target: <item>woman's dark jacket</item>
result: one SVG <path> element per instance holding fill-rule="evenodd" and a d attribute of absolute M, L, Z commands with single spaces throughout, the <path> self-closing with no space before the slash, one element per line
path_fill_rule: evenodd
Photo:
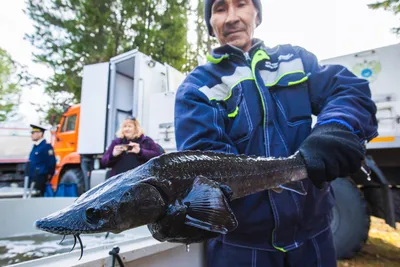
<path fill-rule="evenodd" d="M 101 159 L 101 163 L 102 167 L 112 167 L 111 171 L 107 177 L 111 177 L 120 173 L 133 169 L 149 160 L 154 157 L 161 155 L 160 147 L 149 137 L 143 135 L 138 138 L 132 139 L 130 140 L 126 138 L 118 138 L 114 139 L 109 147 Z M 114 157 L 112 153 L 115 146 L 123 144 L 129 144 L 129 142 L 134 142 L 140 144 L 140 151 L 138 154 L 132 153 L 127 153 L 126 151 L 115 157 Z"/>

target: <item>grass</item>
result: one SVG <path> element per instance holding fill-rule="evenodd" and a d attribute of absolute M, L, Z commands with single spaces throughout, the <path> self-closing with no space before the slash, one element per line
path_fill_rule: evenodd
<path fill-rule="evenodd" d="M 352 260 L 343 260 L 338 262 L 338 267 L 400 267 L 400 223 L 397 223 L 396 230 L 385 224 L 384 220 L 375 217 L 371 217 L 371 225 L 369 233 L 369 238 L 366 245 L 363 248 Z"/>

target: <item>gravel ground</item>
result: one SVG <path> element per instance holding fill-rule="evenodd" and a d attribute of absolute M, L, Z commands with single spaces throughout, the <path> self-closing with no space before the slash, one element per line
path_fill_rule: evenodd
<path fill-rule="evenodd" d="M 347 260 L 339 261 L 338 266 L 339 267 L 400 267 L 400 223 L 397 223 L 396 230 L 385 224 L 383 220 L 375 217 L 371 217 L 371 227 L 369 233 L 369 238 L 367 243 L 359 253 L 351 260 Z"/>

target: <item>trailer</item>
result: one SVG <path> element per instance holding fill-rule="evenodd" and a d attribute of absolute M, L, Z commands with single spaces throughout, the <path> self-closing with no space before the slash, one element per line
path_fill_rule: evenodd
<path fill-rule="evenodd" d="M 376 216 L 385 219 L 386 223 L 395 228 L 395 223 L 400 221 L 400 114 L 400 92 L 399 88 L 400 80 L 400 44 L 392 45 L 359 52 L 320 61 L 320 65 L 335 64 L 343 65 L 356 75 L 369 81 L 372 98 L 376 104 L 377 108 L 378 131 L 379 135 L 366 145 L 367 150 L 365 162 L 371 171 L 370 179 L 365 179 L 365 177 L 353 176 L 342 179 L 337 179 L 333 184 L 336 199 L 336 203 L 333 212 L 333 219 L 332 226 L 338 258 L 349 258 L 359 251 L 367 239 L 370 225 L 370 215 Z"/>
<path fill-rule="evenodd" d="M 0 151 L 0 187 L 5 187 L 14 184 L 21 186 L 24 180 L 24 167 L 28 159 L 29 154 L 32 147 L 32 142 L 30 136 L 30 130 L 27 125 L 19 124 L 12 124 L 2 123 L 0 126 L 0 147 L 2 148 Z"/>
<path fill-rule="evenodd" d="M 4 122 L 0 124 L 0 198 L 14 197 L 18 196 L 22 197 L 23 192 L 22 187 L 23 187 L 26 174 L 26 165 L 29 160 L 29 155 L 32 149 L 33 143 L 31 139 L 31 130 L 28 123 L 12 122 Z M 44 137 L 48 142 L 50 138 L 50 134 L 46 132 Z"/>

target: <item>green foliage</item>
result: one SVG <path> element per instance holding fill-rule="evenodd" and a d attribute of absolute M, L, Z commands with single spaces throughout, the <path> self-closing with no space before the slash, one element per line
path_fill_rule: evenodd
<path fill-rule="evenodd" d="M 147 55 L 149 55 L 158 62 L 167 63 L 179 70 L 182 70 L 185 63 L 185 54 L 187 42 L 186 38 L 187 34 L 187 1 L 169 0 L 151 0 L 149 1 L 140 1 L 134 5 L 137 14 L 144 14 L 139 16 L 137 21 L 130 26 L 131 31 L 135 32 L 135 36 L 132 39 L 133 43 L 132 47 L 138 47 L 140 51 Z M 132 48 L 128 47 L 128 50 Z"/>
<path fill-rule="evenodd" d="M 62 104 L 72 104 L 80 101 L 82 72 L 84 65 L 107 61 L 114 56 L 136 48 L 160 62 L 165 62 L 182 71 L 186 62 L 187 40 L 187 17 L 188 1 L 182 0 L 45 0 L 26 0 L 27 7 L 25 11 L 34 22 L 35 31 L 31 34 L 26 35 L 26 39 L 30 41 L 32 45 L 36 47 L 38 52 L 34 54 L 35 60 L 48 66 L 54 70 L 54 74 L 45 84 L 45 91 L 52 96 L 53 102 L 47 113 L 57 110 L 63 110 Z"/>
<path fill-rule="evenodd" d="M 400 0 L 387 0 L 383 1 L 377 2 L 373 4 L 369 4 L 368 7 L 372 9 L 382 9 L 393 12 L 396 16 L 399 12 L 400 14 Z M 395 27 L 391 29 L 395 34 L 399 35 L 400 33 L 400 27 Z"/>
<path fill-rule="evenodd" d="M 192 6 L 195 6 L 195 8 L 188 11 L 190 17 L 193 18 L 193 23 L 194 27 L 193 32 L 194 38 L 189 38 L 189 43 L 187 49 L 186 57 L 187 63 L 185 67 L 184 71 L 188 72 L 198 65 L 198 60 L 201 59 L 205 60 L 206 54 L 210 52 L 213 47 L 218 44 L 217 40 L 209 35 L 206 25 L 204 21 L 204 13 L 203 9 L 204 5 L 204 0 L 197 0 L 192 2 Z"/>
<path fill-rule="evenodd" d="M 48 94 L 51 100 L 47 105 L 35 104 L 31 103 L 36 107 L 36 111 L 45 115 L 40 119 L 41 123 L 47 123 L 51 122 L 52 125 L 60 122 L 62 115 L 69 106 L 78 102 L 70 99 L 74 99 L 73 95 L 69 93 L 63 92 L 62 93 L 58 92 L 49 92 Z"/>
<path fill-rule="evenodd" d="M 53 115 L 59 116 L 66 106 L 79 102 L 81 93 L 82 71 L 84 65 L 107 61 L 114 56 L 133 49 L 137 49 L 157 61 L 168 64 L 183 72 L 190 72 L 198 63 L 198 58 L 205 58 L 206 53 L 211 50 L 211 46 L 216 44 L 216 40 L 208 36 L 203 16 L 203 0 L 35 0 L 26 0 L 26 12 L 34 24 L 34 32 L 25 36 L 37 50 L 34 55 L 35 61 L 44 64 L 52 69 L 54 73 L 50 79 L 44 82 L 45 92 L 50 96 L 52 100 L 47 109 L 37 105 L 37 110 L 46 113 L 46 121 Z"/>
<path fill-rule="evenodd" d="M 8 53 L 4 50 L 0 48 L 0 123 L 9 119 L 13 119 L 16 115 L 16 110 L 20 104 L 20 100 L 21 90 L 22 86 L 27 85 L 32 82 L 29 78 L 27 73 L 24 67 L 15 62 Z"/>

